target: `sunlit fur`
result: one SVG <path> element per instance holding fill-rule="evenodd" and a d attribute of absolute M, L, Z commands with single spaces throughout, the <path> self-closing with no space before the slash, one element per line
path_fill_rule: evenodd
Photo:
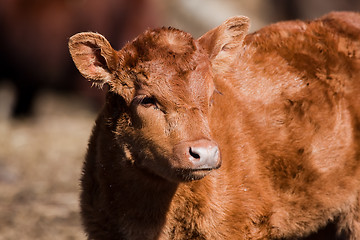
<path fill-rule="evenodd" d="M 188 34 L 172 28 L 148 30 L 115 54 L 103 36 L 92 33 L 82 33 L 71 38 L 69 44 L 71 54 L 80 72 L 90 80 L 103 81 L 110 86 L 106 103 L 96 122 L 90 142 L 82 177 L 81 212 L 88 239 L 295 239 L 360 239 L 360 29 L 360 17 L 358 13 L 332 13 L 311 22 L 295 21 L 273 24 L 245 37 L 249 26 L 247 17 L 234 17 L 195 40 Z M 200 139 L 217 142 L 221 153 L 221 168 L 196 173 L 186 157 L 173 150 L 175 145 Z M 152 96 L 151 101 L 141 105 L 143 96 Z M 95 43 L 96 49 L 88 48 Z"/>

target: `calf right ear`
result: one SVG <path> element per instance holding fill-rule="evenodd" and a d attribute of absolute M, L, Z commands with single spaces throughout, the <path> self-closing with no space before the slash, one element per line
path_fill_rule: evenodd
<path fill-rule="evenodd" d="M 119 58 L 116 51 L 112 48 L 110 44 L 106 39 L 106 38 L 99 34 L 90 32 L 85 32 L 76 34 L 70 38 L 68 44 L 70 53 L 75 64 L 78 69 L 83 76 L 89 80 L 91 80 L 97 85 L 101 87 L 106 83 L 112 85 L 113 78 L 113 74 L 119 67 Z"/>
<path fill-rule="evenodd" d="M 202 36 L 198 39 L 199 43 L 208 54 L 210 59 L 213 63 L 219 63 L 223 60 L 228 61 L 232 61 L 238 55 L 239 49 L 243 45 L 243 41 L 245 37 L 248 32 L 250 24 L 249 23 L 249 18 L 244 16 L 238 16 L 229 19 L 219 26 L 209 31 Z"/>
<path fill-rule="evenodd" d="M 134 93 L 134 84 L 131 79 L 119 74 L 121 71 L 121 61 L 122 57 L 120 53 L 113 49 L 110 44 L 106 39 L 106 38 L 99 34 L 90 32 L 83 32 L 75 35 L 70 38 L 68 43 L 70 52 L 73 60 L 76 66 L 82 75 L 89 80 L 93 81 L 93 83 L 99 87 L 101 87 L 105 84 L 110 85 L 110 91 L 120 94 L 129 104 Z"/>

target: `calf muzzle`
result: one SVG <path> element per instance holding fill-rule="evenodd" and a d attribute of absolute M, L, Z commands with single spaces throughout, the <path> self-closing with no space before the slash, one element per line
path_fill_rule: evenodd
<path fill-rule="evenodd" d="M 217 143 L 211 140 L 205 139 L 199 139 L 201 140 L 183 142 L 175 147 L 174 151 L 178 158 L 182 167 L 193 171 L 210 170 L 220 168 L 221 164 L 220 152 Z"/>

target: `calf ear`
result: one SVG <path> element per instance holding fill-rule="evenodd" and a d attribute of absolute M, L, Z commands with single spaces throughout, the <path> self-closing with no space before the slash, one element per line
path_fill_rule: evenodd
<path fill-rule="evenodd" d="M 96 33 L 88 32 L 82 32 L 84 33 L 79 33 L 71 37 L 68 44 L 70 53 L 75 64 L 78 69 L 83 76 L 88 79 L 93 81 L 97 85 L 101 87 L 106 83 L 112 85 L 111 83 L 113 80 L 113 74 L 119 67 L 119 58 L 116 51 L 112 48 L 109 42 L 101 35 Z"/>
<path fill-rule="evenodd" d="M 207 52 L 212 62 L 226 59 L 230 60 L 237 56 L 237 52 L 242 45 L 245 37 L 248 32 L 250 24 L 249 23 L 249 18 L 244 16 L 238 16 L 229 19 L 219 26 L 211 30 L 202 36 L 198 40 L 201 45 Z"/>

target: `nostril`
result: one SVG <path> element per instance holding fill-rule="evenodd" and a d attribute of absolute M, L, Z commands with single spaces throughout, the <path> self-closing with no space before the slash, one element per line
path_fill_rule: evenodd
<path fill-rule="evenodd" d="M 190 146 L 189 151 L 190 156 L 191 156 L 195 159 L 200 159 L 200 155 L 198 153 L 194 152 L 192 148 Z"/>

